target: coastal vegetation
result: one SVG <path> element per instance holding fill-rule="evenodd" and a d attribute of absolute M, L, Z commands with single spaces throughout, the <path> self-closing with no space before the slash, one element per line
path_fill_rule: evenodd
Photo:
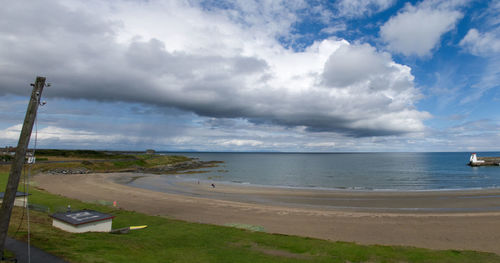
<path fill-rule="evenodd" d="M 123 158 L 123 154 L 119 152 L 108 152 L 104 151 L 86 150 L 71 150 L 49 149 L 37 149 L 36 152 L 36 156 L 45 157 L 55 158 L 59 157 L 64 157 L 76 159 L 88 158 L 97 159 L 116 159 Z"/>
<path fill-rule="evenodd" d="M 96 202 L 83 202 L 47 192 L 30 185 L 30 203 L 32 204 L 30 212 L 30 240 L 32 245 L 72 262 L 252 262 L 439 262 L 500 262 L 500 256 L 490 253 L 451 250 L 439 251 L 408 247 L 372 245 L 368 246 L 345 242 L 334 242 L 317 239 L 268 233 L 232 227 L 192 223 L 119 209 L 110 205 L 113 200 L 96 200 Z M 97 171 L 120 171 L 126 169 L 151 168 L 188 162 L 193 160 L 180 156 L 161 156 L 134 154 L 124 158 L 122 153 L 118 156 L 98 155 L 92 153 L 78 154 L 63 157 L 76 159 L 74 161 L 59 163 L 37 163 L 35 171 L 46 171 L 57 168 L 69 169 L 82 166 Z M 49 213 L 66 210 L 69 204 L 73 210 L 90 209 L 114 215 L 113 228 L 121 228 L 133 225 L 149 225 L 146 229 L 132 231 L 127 234 L 93 233 L 74 234 L 65 232 L 53 227 Z M 8 236 L 21 240 L 27 240 L 26 209 L 16 207 L 13 212 Z M 9 171 L 2 171 L 0 175 L 0 188 L 4 190 Z M 48 154 L 40 154 L 49 160 L 59 156 Z M 18 190 L 27 191 L 22 184 Z"/>
<path fill-rule="evenodd" d="M 87 150 L 60 150 L 45 149 L 41 150 L 37 150 L 35 155 L 37 161 L 32 168 L 34 172 L 57 173 L 79 173 L 102 172 L 122 172 L 126 171 L 131 172 L 136 171 L 159 172 L 174 172 L 180 169 L 194 169 L 212 165 L 213 162 L 200 162 L 184 156 L 174 155 L 155 155 L 136 153 L 114 152 L 110 152 Z M 10 167 L 7 163 L 3 163 L 0 167 L 0 172 L 6 172 Z"/>

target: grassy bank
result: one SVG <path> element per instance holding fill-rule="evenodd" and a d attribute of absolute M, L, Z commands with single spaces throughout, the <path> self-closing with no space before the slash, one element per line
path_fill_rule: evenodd
<path fill-rule="evenodd" d="M 109 153 L 105 152 L 86 150 L 37 150 L 36 154 L 37 162 L 33 167 L 33 172 L 49 172 L 55 169 L 84 169 L 93 172 L 115 172 L 128 171 L 132 169 L 143 168 L 153 168 L 168 165 L 172 165 L 177 163 L 190 161 L 191 159 L 183 156 L 167 155 L 129 154 L 114 152 Z M 11 164 L 0 165 L 0 172 L 8 172 Z"/>
<path fill-rule="evenodd" d="M 227 227 L 192 223 L 117 209 L 109 206 L 83 202 L 48 193 L 37 189 L 31 189 L 30 203 L 36 204 L 37 211 L 30 210 L 31 240 L 32 244 L 48 252 L 62 257 L 71 262 L 305 262 L 500 262 L 500 257 L 494 254 L 469 251 L 435 251 L 426 249 L 392 246 L 365 246 L 342 242 L 332 242 L 316 239 L 256 232 Z M 92 209 L 115 215 L 112 228 L 119 228 L 134 225 L 149 225 L 147 229 L 132 231 L 127 234 L 92 233 L 76 234 L 67 233 L 52 227 L 47 211 L 52 212 L 64 209 L 69 204 L 74 209 Z M 25 210 L 15 207 L 9 231 L 10 236 L 23 240 L 27 238 L 26 222 L 21 222 L 21 218 L 26 219 Z M 0 188 L 4 189 L 8 173 L 0 173 Z"/>
<path fill-rule="evenodd" d="M 35 152 L 37 157 L 63 157 L 76 159 L 76 158 L 99 159 L 118 159 L 123 157 L 123 154 L 118 152 L 110 152 L 90 150 L 70 150 L 48 149 L 39 149 Z"/>

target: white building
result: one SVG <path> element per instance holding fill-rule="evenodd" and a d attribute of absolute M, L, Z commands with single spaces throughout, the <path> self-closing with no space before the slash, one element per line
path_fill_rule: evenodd
<path fill-rule="evenodd" d="M 21 192 L 17 191 L 19 192 L 16 192 L 16 196 L 15 198 L 14 205 L 17 206 L 26 207 L 27 203 L 27 199 L 28 193 Z M 0 194 L 0 205 L 3 201 L 4 195 L 6 193 L 2 192 Z"/>
<path fill-rule="evenodd" d="M 91 210 L 82 210 L 78 211 L 73 211 L 62 213 L 56 213 L 50 216 L 53 218 L 53 226 L 68 232 L 78 233 L 89 232 L 110 232 L 112 228 L 112 220 L 114 216 L 106 214 Z"/>

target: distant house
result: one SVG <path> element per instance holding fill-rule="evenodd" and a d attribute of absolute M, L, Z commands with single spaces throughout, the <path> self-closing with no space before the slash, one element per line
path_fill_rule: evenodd
<path fill-rule="evenodd" d="M 147 149 L 146 152 L 146 154 L 155 154 L 155 150 L 151 149 Z"/>
<path fill-rule="evenodd" d="M 14 156 L 16 151 L 16 147 L 7 146 L 3 148 L 0 148 L 0 154 L 3 155 L 7 155 Z"/>
<path fill-rule="evenodd" d="M 78 211 L 73 211 L 61 213 L 56 213 L 50 216 L 53 218 L 53 226 L 68 232 L 76 233 L 93 232 L 110 232 L 112 228 L 112 220 L 114 216 L 106 214 L 92 210 L 82 210 Z"/>
<path fill-rule="evenodd" d="M 14 203 L 15 206 L 26 207 L 27 203 L 26 199 L 29 194 L 24 192 L 18 192 L 20 191 L 16 192 L 16 195 Z M 1 202 L 2 204 L 5 193 L 4 192 L 0 192 L 0 204 Z"/>
<path fill-rule="evenodd" d="M 16 148 L 14 147 L 12 147 L 8 146 L 10 147 L 0 148 L 0 161 L 4 162 L 8 162 L 12 160 L 14 157 L 16 153 Z M 28 160 L 28 163 L 34 163 L 35 157 L 34 159 L 33 152 L 33 151 L 29 149 L 27 149 L 26 154 L 26 160 Z"/>

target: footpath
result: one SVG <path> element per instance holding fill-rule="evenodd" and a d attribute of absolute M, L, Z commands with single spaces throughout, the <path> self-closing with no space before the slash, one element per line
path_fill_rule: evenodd
<path fill-rule="evenodd" d="M 27 243 L 20 241 L 7 237 L 5 247 L 8 250 L 12 251 L 16 255 L 17 263 L 29 263 L 27 262 L 36 263 L 68 263 L 68 262 L 33 246 L 30 247 L 31 260 L 28 260 L 28 247 Z"/>

